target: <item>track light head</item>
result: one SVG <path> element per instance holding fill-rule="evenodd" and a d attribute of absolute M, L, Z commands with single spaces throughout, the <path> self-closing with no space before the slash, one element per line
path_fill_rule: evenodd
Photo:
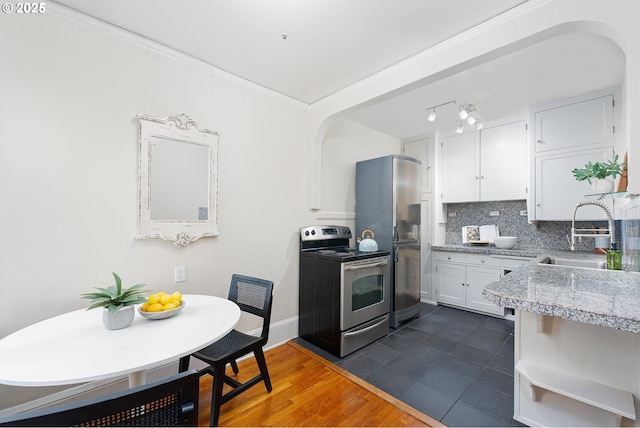
<path fill-rule="evenodd" d="M 436 117 L 436 114 L 435 107 L 432 112 L 428 115 L 428 121 L 432 122 L 435 121 Z"/>
<path fill-rule="evenodd" d="M 484 125 L 480 122 L 476 122 L 475 124 L 475 128 L 478 130 L 481 130 L 482 129 Z"/>
<path fill-rule="evenodd" d="M 463 122 L 460 122 L 460 125 L 456 128 L 456 132 L 459 134 L 463 132 L 464 128 L 463 126 Z"/>
<path fill-rule="evenodd" d="M 468 113 L 465 106 L 461 106 L 459 110 L 459 115 L 460 119 L 464 120 L 465 119 L 468 117 Z"/>
<path fill-rule="evenodd" d="M 470 125 L 474 125 L 476 123 L 476 119 L 471 115 L 469 115 L 466 119 L 468 124 Z"/>

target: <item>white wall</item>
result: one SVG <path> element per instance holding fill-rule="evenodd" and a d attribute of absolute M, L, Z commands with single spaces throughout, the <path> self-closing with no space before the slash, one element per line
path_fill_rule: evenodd
<path fill-rule="evenodd" d="M 272 322 L 276 323 L 297 316 L 299 228 L 315 221 L 307 206 L 307 108 L 188 59 L 171 56 L 114 30 L 106 31 L 55 13 L 28 16 L 0 15 L 0 221 L 2 225 L 2 309 L 0 313 L 0 337 L 42 319 L 88 306 L 79 294 L 112 283 L 111 271 L 119 274 L 126 285 L 143 282 L 151 289 L 226 296 L 231 275 L 236 272 L 270 279 L 275 282 Z M 161 117 L 183 113 L 221 134 L 219 154 L 219 237 L 202 239 L 182 249 L 163 241 L 136 241 L 138 144 L 137 113 Z M 43 394 L 35 389 L 0 387 L 0 409 L 25 399 L 22 393 Z M 173 283 L 173 267 L 186 265 L 186 283 Z M 239 329 L 255 329 L 254 321 L 242 320 Z"/>
<path fill-rule="evenodd" d="M 345 119 L 339 119 L 327 130 L 322 148 L 322 178 L 323 182 L 322 191 L 322 200 L 323 212 L 318 215 L 326 218 L 332 216 L 355 220 L 355 163 L 359 161 L 383 156 L 391 154 L 399 154 L 401 149 L 401 143 L 399 139 L 390 136 Z"/>

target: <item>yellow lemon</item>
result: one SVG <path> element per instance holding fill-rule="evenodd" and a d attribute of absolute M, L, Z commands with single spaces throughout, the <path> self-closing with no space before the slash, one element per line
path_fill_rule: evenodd
<path fill-rule="evenodd" d="M 175 300 L 175 299 L 170 302 L 172 303 L 176 306 L 174 307 L 178 307 L 182 304 L 181 303 L 179 300 Z"/>
<path fill-rule="evenodd" d="M 164 305 L 163 306 L 163 311 L 171 310 L 176 308 L 176 305 L 173 303 L 171 302 Z"/>
<path fill-rule="evenodd" d="M 163 294 L 160 299 L 160 303 L 164 305 L 165 305 L 172 301 L 173 299 L 173 297 L 172 296 L 167 294 Z"/>
<path fill-rule="evenodd" d="M 160 303 L 152 303 L 154 304 L 150 304 L 148 308 L 148 312 L 158 312 L 163 310 L 163 305 Z"/>
<path fill-rule="evenodd" d="M 148 311 L 148 306 L 149 308 L 150 304 L 149 302 L 144 302 L 141 307 L 141 310 L 144 311 Z"/>
<path fill-rule="evenodd" d="M 158 294 L 156 293 L 149 295 L 147 299 L 150 304 L 154 304 L 159 302 L 160 300 L 160 298 Z"/>
<path fill-rule="evenodd" d="M 173 299 L 178 301 L 179 303 L 182 299 L 182 296 L 180 292 L 178 291 L 177 291 L 172 294 Z"/>
<path fill-rule="evenodd" d="M 167 293 L 165 292 L 158 292 L 157 294 L 161 297 L 167 295 Z"/>

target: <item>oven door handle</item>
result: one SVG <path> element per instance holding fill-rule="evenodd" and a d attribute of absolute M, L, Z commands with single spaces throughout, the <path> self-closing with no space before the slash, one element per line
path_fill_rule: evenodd
<path fill-rule="evenodd" d="M 345 265 L 344 270 L 347 271 L 352 271 L 371 268 L 388 265 L 389 263 L 389 259 L 377 262 L 368 264 L 356 265 Z"/>
<path fill-rule="evenodd" d="M 379 325 L 388 321 L 389 317 L 390 316 L 386 315 L 385 316 L 376 322 L 370 325 L 368 325 L 364 327 L 357 330 L 344 333 L 344 338 L 351 336 L 362 334 L 362 333 L 373 329 L 379 326 Z"/>

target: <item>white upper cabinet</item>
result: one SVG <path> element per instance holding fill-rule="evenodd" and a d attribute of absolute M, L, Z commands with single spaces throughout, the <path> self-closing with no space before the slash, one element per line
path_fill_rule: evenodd
<path fill-rule="evenodd" d="M 536 153 L 546 152 L 555 150 L 577 148 L 592 145 L 598 145 L 612 141 L 614 132 L 614 121 L 613 116 L 614 102 L 613 93 L 555 107 L 551 107 L 534 112 L 535 135 L 534 142 L 534 149 Z"/>
<path fill-rule="evenodd" d="M 536 184 L 534 196 L 535 208 L 534 212 L 536 220 L 564 221 L 571 220 L 577 203 L 589 199 L 585 195 L 592 193 L 589 183 L 576 181 L 571 171 L 577 167 L 581 167 L 588 162 L 605 161 L 613 158 L 613 148 L 608 146 L 603 148 L 573 152 L 566 152 L 536 157 L 536 164 L 535 168 Z M 606 220 L 606 216 L 600 208 L 593 206 L 584 206 L 577 213 L 576 220 Z"/>
<path fill-rule="evenodd" d="M 442 137 L 442 168 L 443 190 L 442 199 L 444 203 L 457 202 L 489 201 L 526 199 L 527 189 L 526 122 L 524 120 L 485 128 L 479 131 Z"/>
<path fill-rule="evenodd" d="M 534 121 L 531 154 L 531 184 L 532 194 L 529 199 L 529 220 L 571 221 L 577 203 L 589 199 L 597 199 L 598 195 L 588 196 L 594 193 L 587 182 L 577 182 L 572 173 L 573 168 L 581 168 L 588 162 L 601 162 L 613 159 L 616 153 L 616 137 L 614 123 L 619 114 L 614 108 L 614 97 L 616 93 L 614 89 L 531 107 L 531 117 Z M 599 220 L 606 219 L 604 212 L 596 207 L 586 206 L 578 212 L 577 220 Z"/>
<path fill-rule="evenodd" d="M 442 187 L 443 191 L 442 198 L 442 202 L 461 202 L 478 201 L 480 188 L 478 132 L 471 132 L 469 133 L 458 134 L 442 138 L 441 142 L 442 148 Z"/>
<path fill-rule="evenodd" d="M 433 138 L 429 137 L 418 140 L 409 142 L 404 142 L 402 146 L 404 155 L 418 159 L 421 161 L 421 165 L 420 169 L 421 173 L 421 193 L 431 193 L 433 186 L 433 155 L 434 151 L 433 142 Z"/>
<path fill-rule="evenodd" d="M 527 199 L 527 152 L 526 148 L 527 128 L 525 120 L 503 125 L 482 129 L 480 133 L 481 156 L 480 161 L 481 181 L 480 196 L 482 201 L 511 200 Z"/>

